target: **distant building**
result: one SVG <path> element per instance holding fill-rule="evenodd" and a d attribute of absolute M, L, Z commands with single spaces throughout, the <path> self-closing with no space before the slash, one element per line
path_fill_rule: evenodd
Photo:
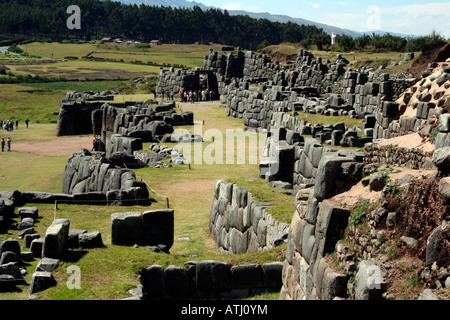
<path fill-rule="evenodd" d="M 101 39 L 101 41 L 106 42 L 112 42 L 112 38 L 108 37 L 104 37 L 106 38 Z"/>
<path fill-rule="evenodd" d="M 159 40 L 153 40 L 149 43 L 152 45 L 162 45 L 162 42 Z"/>

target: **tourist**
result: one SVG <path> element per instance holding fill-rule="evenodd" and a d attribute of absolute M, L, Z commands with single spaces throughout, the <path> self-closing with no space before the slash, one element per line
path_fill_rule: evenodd
<path fill-rule="evenodd" d="M 0 130 L 3 130 L 3 120 L 0 120 Z"/>
<path fill-rule="evenodd" d="M 10 152 L 11 150 L 11 139 L 12 138 L 8 137 L 7 142 L 7 151 Z"/>
<path fill-rule="evenodd" d="M 4 138 L 1 138 L 1 149 L 3 153 L 4 151 L 5 146 L 5 142 Z"/>
<path fill-rule="evenodd" d="M 27 118 L 25 122 L 26 123 L 26 127 L 28 130 L 29 119 Z"/>
<path fill-rule="evenodd" d="M 202 101 L 206 101 L 206 92 L 203 88 L 202 93 Z"/>
<path fill-rule="evenodd" d="M 209 90 L 207 87 L 205 91 L 206 98 L 207 102 L 209 98 Z"/>
<path fill-rule="evenodd" d="M 210 92 L 210 100 L 213 101 L 214 99 L 214 92 L 212 89 Z"/>
<path fill-rule="evenodd" d="M 180 102 L 183 103 L 184 101 L 184 94 L 182 90 L 180 93 Z"/>
<path fill-rule="evenodd" d="M 16 120 L 15 125 L 16 123 L 16 129 L 18 129 L 19 120 Z"/>
<path fill-rule="evenodd" d="M 174 94 L 173 89 L 170 93 L 170 100 L 172 100 L 173 102 L 174 98 Z"/>

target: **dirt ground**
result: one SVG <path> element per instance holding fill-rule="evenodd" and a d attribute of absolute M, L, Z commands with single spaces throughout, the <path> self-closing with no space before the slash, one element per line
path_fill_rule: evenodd
<path fill-rule="evenodd" d="M 84 148 L 88 150 L 92 150 L 93 140 L 93 136 L 84 136 L 82 137 L 58 137 L 53 140 L 49 141 L 34 143 L 16 143 L 12 145 L 12 152 L 28 153 L 51 156 L 69 156 Z"/>

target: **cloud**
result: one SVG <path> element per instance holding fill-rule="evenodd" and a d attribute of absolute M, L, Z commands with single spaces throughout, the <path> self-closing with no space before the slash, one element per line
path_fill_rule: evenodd
<path fill-rule="evenodd" d="M 383 29 L 392 30 L 395 32 L 399 32 L 420 35 L 430 34 L 434 30 L 446 37 L 450 37 L 450 2 L 446 2 L 444 3 L 413 4 L 401 6 L 381 7 L 381 21 Z"/>
<path fill-rule="evenodd" d="M 313 4 L 313 8 L 316 9 L 318 9 L 322 6 L 319 4 Z"/>

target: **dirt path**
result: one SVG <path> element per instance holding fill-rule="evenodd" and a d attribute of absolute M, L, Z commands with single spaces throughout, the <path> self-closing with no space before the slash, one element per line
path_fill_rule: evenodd
<path fill-rule="evenodd" d="M 12 144 L 12 151 L 22 153 L 28 153 L 51 156 L 61 156 L 65 155 L 69 156 L 84 148 L 91 150 L 92 148 L 92 141 L 93 137 L 89 136 L 85 136 L 81 137 L 58 137 L 53 140 L 44 142 L 30 143 L 18 143 Z"/>

